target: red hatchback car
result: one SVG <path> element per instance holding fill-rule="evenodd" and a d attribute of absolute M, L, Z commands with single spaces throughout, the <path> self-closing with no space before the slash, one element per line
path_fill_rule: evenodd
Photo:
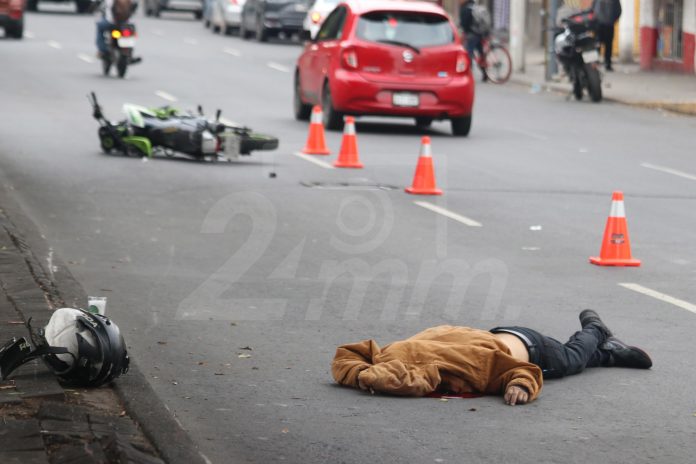
<path fill-rule="evenodd" d="M 296 119 L 305 120 L 309 118 L 312 105 L 321 104 L 326 129 L 341 130 L 344 114 L 413 117 L 419 127 L 428 127 L 434 119 L 450 119 L 453 134 L 467 136 L 471 128 L 474 87 L 469 57 L 464 49 L 454 25 L 445 11 L 434 3 L 398 0 L 351 0 L 337 6 L 327 17 L 313 40 L 307 43 L 297 62 L 294 83 L 294 111 Z"/>

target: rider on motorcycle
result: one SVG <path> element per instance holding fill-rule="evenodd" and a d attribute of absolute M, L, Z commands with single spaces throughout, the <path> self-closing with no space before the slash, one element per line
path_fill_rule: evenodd
<path fill-rule="evenodd" d="M 101 7 L 101 11 L 102 15 L 96 24 L 96 43 L 98 51 L 98 57 L 101 58 L 107 54 L 108 50 L 104 34 L 106 31 L 110 31 L 115 28 L 118 23 L 123 23 L 128 22 L 132 14 L 136 11 L 138 4 L 137 0 L 103 0 Z M 136 62 L 140 60 L 135 58 L 130 61 Z"/>

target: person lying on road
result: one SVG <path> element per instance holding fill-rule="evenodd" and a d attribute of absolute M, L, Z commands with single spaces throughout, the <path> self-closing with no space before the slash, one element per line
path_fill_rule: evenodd
<path fill-rule="evenodd" d="M 422 396 L 434 393 L 464 394 L 468 393 L 502 395 L 508 405 L 524 404 L 536 399 L 543 385 L 543 379 L 558 378 L 579 373 L 588 367 L 625 367 L 647 369 L 652 366 L 652 360 L 643 350 L 626 344 L 617 339 L 595 311 L 586 309 L 579 316 L 582 329 L 571 336 L 565 344 L 525 327 L 499 327 L 486 331 L 464 327 L 442 326 L 430 328 L 406 340 L 394 342 L 381 349 L 374 340 L 339 346 L 332 363 L 332 374 L 337 383 L 362 390 L 406 396 Z"/>

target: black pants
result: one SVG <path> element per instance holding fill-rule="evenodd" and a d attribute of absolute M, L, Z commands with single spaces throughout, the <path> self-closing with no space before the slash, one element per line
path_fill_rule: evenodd
<path fill-rule="evenodd" d="M 606 365 L 609 355 L 598 348 L 605 340 L 604 334 L 595 325 L 590 325 L 583 329 L 573 334 L 565 344 L 531 329 L 523 327 L 495 327 L 491 332 L 504 332 L 508 330 L 521 333 L 532 343 L 530 347 L 525 340 L 530 356 L 530 362 L 540 367 L 545 379 L 559 378 L 580 373 L 587 367 L 595 367 Z"/>
<path fill-rule="evenodd" d="M 611 61 L 614 37 L 614 25 L 605 25 L 601 24 L 597 26 L 598 39 L 604 48 L 604 58 L 605 66 L 611 67 Z"/>

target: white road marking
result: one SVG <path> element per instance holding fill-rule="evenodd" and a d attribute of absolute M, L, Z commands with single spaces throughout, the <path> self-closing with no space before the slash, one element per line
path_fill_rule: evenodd
<path fill-rule="evenodd" d="M 286 66 L 273 62 L 268 62 L 267 65 L 269 68 L 282 72 L 290 73 L 290 69 Z"/>
<path fill-rule="evenodd" d="M 451 211 L 428 202 L 422 201 L 415 201 L 414 204 L 430 210 L 437 213 L 454 220 L 471 227 L 482 227 L 482 224 L 476 221 Z"/>
<path fill-rule="evenodd" d="M 330 164 L 323 161 L 315 157 L 318 155 L 308 155 L 303 153 L 297 152 L 295 152 L 294 155 L 300 158 L 315 164 L 323 168 L 328 169 L 334 169 L 334 167 Z"/>
<path fill-rule="evenodd" d="M 696 175 L 673 169 L 672 168 L 655 165 L 648 163 L 642 163 L 641 166 L 646 168 L 655 170 L 670 174 L 681 177 L 691 180 L 696 180 Z"/>
<path fill-rule="evenodd" d="M 163 99 L 171 102 L 175 102 L 179 100 L 174 96 L 166 92 L 159 90 L 155 92 L 155 96 L 156 95 Z"/>
<path fill-rule="evenodd" d="M 62 49 L 62 45 L 56 41 L 55 41 L 52 40 L 47 42 L 47 45 L 55 49 Z"/>
<path fill-rule="evenodd" d="M 191 45 L 195 45 L 199 43 L 198 42 L 196 39 L 192 38 L 186 38 L 185 37 L 184 42 Z"/>
<path fill-rule="evenodd" d="M 29 31 L 25 31 L 24 33 L 24 37 L 27 38 L 31 39 L 35 38 L 35 34 L 33 32 Z"/>
<path fill-rule="evenodd" d="M 696 314 L 696 305 L 686 301 L 678 299 L 669 295 L 662 293 L 634 283 L 619 283 L 618 285 L 628 289 L 651 297 L 676 306 Z"/>
<path fill-rule="evenodd" d="M 157 36 L 163 36 L 165 35 L 163 31 L 158 29 L 154 30 L 153 29 L 152 33 Z"/>
<path fill-rule="evenodd" d="M 87 54 L 83 53 L 77 55 L 78 58 L 83 61 L 91 64 L 95 62 L 95 61 L 92 57 Z"/>
<path fill-rule="evenodd" d="M 231 48 L 226 48 L 222 50 L 224 51 L 222 52 L 236 57 L 237 57 L 241 56 L 241 52 L 239 50 Z"/>

